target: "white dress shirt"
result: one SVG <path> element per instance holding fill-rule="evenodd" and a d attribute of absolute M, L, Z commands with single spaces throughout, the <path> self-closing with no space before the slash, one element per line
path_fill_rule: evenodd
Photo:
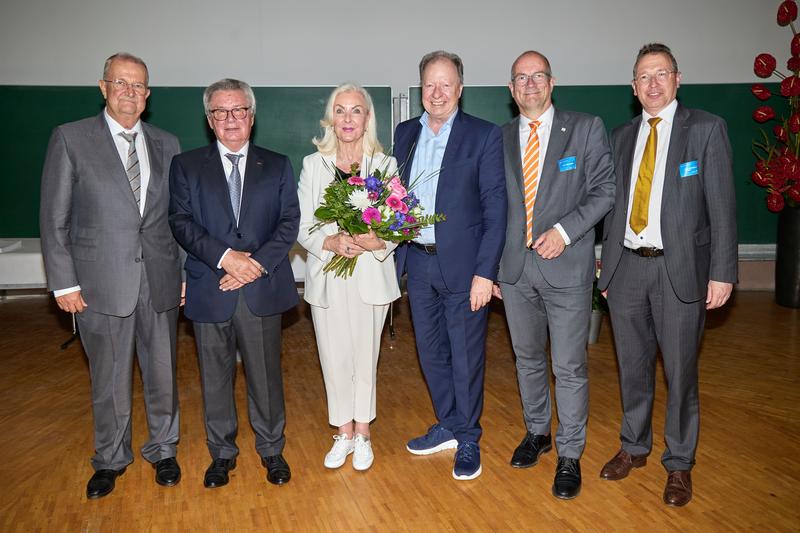
<path fill-rule="evenodd" d="M 541 179 L 541 174 L 544 163 L 554 116 L 554 108 L 551 104 L 546 111 L 539 116 L 538 120 L 540 123 L 537 129 L 537 133 L 539 138 L 539 162 L 537 171 L 538 175 L 538 179 Z M 530 124 L 534 119 L 529 118 L 524 115 L 520 114 L 519 127 L 519 136 L 521 160 L 524 162 L 525 150 L 527 146 L 531 130 Z M 552 227 L 555 227 L 562 237 L 567 246 L 572 242 L 559 222 Z M 534 214 L 537 209 L 534 203 Z"/>
<path fill-rule="evenodd" d="M 249 142 L 244 145 L 239 151 L 230 151 L 223 143 L 218 140 L 217 145 L 220 157 L 223 167 L 226 180 L 230 175 L 233 168 L 233 164 L 230 159 L 225 155 L 230 154 L 237 154 L 243 156 L 238 159 L 238 167 L 241 178 L 240 203 L 239 209 L 241 210 L 241 206 L 243 199 L 242 193 L 244 188 L 246 163 L 249 147 Z M 222 262 L 224 258 L 231 249 L 229 248 L 222 254 L 216 268 L 222 268 Z M 239 213 L 234 213 L 235 217 L 238 225 Z"/>
<path fill-rule="evenodd" d="M 663 244 L 661 230 L 661 207 L 665 177 L 667 154 L 678 101 L 674 100 L 656 115 L 650 115 L 646 111 L 642 111 L 642 118 L 636 142 L 630 180 L 629 196 L 626 217 L 626 229 L 624 243 L 626 247 L 631 248 L 649 247 L 663 249 Z M 651 127 L 648 120 L 656 116 L 662 119 L 656 126 L 658 138 L 654 174 L 650 194 L 648 214 L 648 225 L 637 235 L 630 226 L 630 216 L 635 194 L 635 189 L 642 158 L 646 143 Z"/>

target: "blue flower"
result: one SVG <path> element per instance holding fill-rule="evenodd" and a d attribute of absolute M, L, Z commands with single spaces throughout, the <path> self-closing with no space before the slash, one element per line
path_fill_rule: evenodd
<path fill-rule="evenodd" d="M 399 212 L 395 212 L 395 218 L 397 222 L 404 223 L 406 220 L 406 215 L 398 211 Z"/>
<path fill-rule="evenodd" d="M 389 226 L 389 230 L 391 231 L 395 231 L 399 230 L 402 226 L 403 225 L 402 222 L 394 222 Z"/>
<path fill-rule="evenodd" d="M 404 199 L 404 201 L 409 208 L 410 209 L 414 208 L 415 207 L 419 204 L 419 200 L 413 192 L 410 192 Z"/>
<path fill-rule="evenodd" d="M 371 175 L 365 179 L 365 185 L 368 191 L 380 191 L 382 188 L 382 184 L 381 180 L 377 178 L 373 175 Z"/>

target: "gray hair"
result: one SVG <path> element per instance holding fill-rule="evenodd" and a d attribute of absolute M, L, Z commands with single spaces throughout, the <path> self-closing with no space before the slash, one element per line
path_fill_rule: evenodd
<path fill-rule="evenodd" d="M 651 54 L 663 54 L 667 56 L 671 62 L 673 71 L 678 73 L 678 67 L 677 62 L 669 47 L 661 43 L 647 43 L 639 51 L 636 58 L 633 69 L 633 77 L 636 78 L 636 69 L 640 60 L 645 56 Z"/>
<path fill-rule="evenodd" d="M 377 122 L 373 102 L 368 92 L 361 86 L 354 82 L 347 82 L 340 85 L 333 90 L 326 104 L 324 117 L 319 121 L 322 129 L 322 137 L 312 139 L 312 143 L 317 146 L 319 152 L 327 155 L 336 153 L 338 146 L 338 140 L 335 134 L 333 123 L 334 109 L 335 98 L 340 94 L 348 92 L 357 92 L 364 98 L 367 108 L 368 116 L 362 141 L 363 153 L 369 155 L 383 152 L 383 148 L 377 137 Z"/>
<path fill-rule="evenodd" d="M 463 63 L 460 57 L 456 54 L 441 50 L 436 51 L 424 55 L 419 64 L 419 71 L 420 81 L 422 80 L 424 71 L 425 69 L 430 63 L 441 60 L 446 60 L 452 63 L 456 68 L 458 75 L 460 84 L 463 85 L 464 81 L 463 70 Z"/>
<path fill-rule="evenodd" d="M 147 66 L 143 60 L 137 56 L 126 52 L 118 52 L 107 58 L 104 64 L 103 73 L 103 79 L 105 80 L 109 79 L 109 72 L 112 64 L 115 60 L 132 62 L 143 67 L 145 71 L 145 85 L 149 85 L 149 72 Z"/>
<path fill-rule="evenodd" d="M 550 63 L 548 59 L 545 55 L 540 52 L 533 50 L 528 50 L 519 55 L 512 64 L 511 69 L 511 78 L 513 78 L 515 74 L 514 70 L 517 63 L 525 56 L 530 55 L 534 55 L 540 58 L 544 63 L 546 68 L 545 72 L 548 76 L 552 76 L 552 71 Z"/>
<path fill-rule="evenodd" d="M 219 91 L 242 91 L 248 100 L 251 114 L 255 116 L 256 110 L 256 101 L 254 93 L 250 85 L 243 81 L 229 78 L 225 78 L 213 83 L 206 88 L 203 94 L 203 104 L 206 115 L 210 114 L 210 101 L 214 94 Z"/>

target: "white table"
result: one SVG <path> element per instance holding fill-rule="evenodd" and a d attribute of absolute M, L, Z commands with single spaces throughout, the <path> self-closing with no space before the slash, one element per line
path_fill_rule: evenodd
<path fill-rule="evenodd" d="M 9 252 L 0 253 L 0 290 L 13 289 L 34 289 L 46 287 L 46 280 L 41 251 L 40 238 L 24 238 L 20 239 L 2 238 L 1 241 L 21 241 L 22 247 Z"/>

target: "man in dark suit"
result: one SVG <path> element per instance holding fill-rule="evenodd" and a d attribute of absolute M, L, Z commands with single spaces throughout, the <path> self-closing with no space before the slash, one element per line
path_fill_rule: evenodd
<path fill-rule="evenodd" d="M 463 65 L 457 55 L 438 50 L 424 56 L 419 65 L 424 113 L 421 117 L 400 123 L 396 129 L 394 154 L 398 161 L 405 161 L 402 174 L 406 183 L 417 183 L 414 188 L 426 213 L 443 213 L 447 220 L 423 231 L 417 240 L 399 248 L 396 253 L 398 275 L 408 274 L 407 285 L 418 352 L 438 422 L 424 435 L 408 442 L 407 449 L 418 456 L 457 447 L 453 472 L 455 479 L 473 479 L 481 473 L 479 441 L 481 434 L 479 419 L 483 404 L 483 385 L 487 308 L 503 245 L 506 216 L 506 199 L 501 134 L 497 126 L 461 112 L 457 107 L 463 85 Z"/>
<path fill-rule="evenodd" d="M 140 452 L 156 469 L 156 482 L 169 487 L 180 481 L 180 468 L 175 458 L 179 432 L 179 414 L 175 373 L 177 316 L 181 297 L 180 253 L 168 226 L 168 187 L 167 172 L 172 156 L 180 151 L 178 140 L 172 135 L 139 120 L 149 95 L 147 67 L 140 58 L 121 52 L 107 59 L 99 86 L 107 106 L 98 116 L 58 126 L 51 136 L 42 176 L 40 220 L 41 241 L 49 288 L 53 290 L 60 309 L 75 314 L 90 368 L 95 434 L 94 474 L 87 485 L 87 498 L 99 498 L 113 491 L 116 479 L 134 459 L 131 447 L 131 411 L 133 355 L 136 351 L 141 373 L 150 436 Z"/>
<path fill-rule="evenodd" d="M 529 51 L 519 56 L 512 65 L 509 88 L 521 114 L 503 127 L 503 138 L 509 206 L 505 245 L 495 295 L 503 299 L 515 354 L 519 386 L 527 432 L 511 459 L 511 466 L 522 468 L 534 466 L 540 455 L 551 449 L 551 408 L 548 363 L 546 347 L 549 332 L 559 423 L 556 438 L 558 461 L 552 491 L 557 498 L 570 499 L 578 495 L 581 485 L 580 459 L 585 445 L 588 410 L 588 378 L 586 355 L 593 283 L 595 276 L 594 227 L 611 208 L 614 197 L 614 170 L 605 128 L 599 117 L 554 108 L 550 99 L 555 82 L 548 59 L 539 52 Z"/>
<path fill-rule="evenodd" d="M 730 145 L 724 120 L 706 112 L 682 107 L 675 99 L 682 78 L 670 49 L 658 43 L 645 45 L 636 57 L 632 87 L 642 106 L 643 114 L 614 130 L 611 140 L 617 179 L 616 205 L 605 221 L 602 258 L 602 272 L 597 286 L 607 292 L 619 365 L 622 406 L 621 449 L 602 469 L 601 478 L 615 481 L 626 477 L 632 468 L 644 466 L 653 444 L 651 420 L 657 350 L 661 351 L 668 388 L 665 433 L 666 448 L 661 461 L 668 473 L 663 499 L 668 505 L 683 506 L 693 497 L 690 471 L 694 463 L 699 427 L 697 355 L 703 331 L 706 311 L 726 304 L 737 276 L 737 243 L 734 188 Z"/>
<path fill-rule="evenodd" d="M 208 123 L 218 140 L 209 146 L 175 156 L 170 172 L 170 223 L 177 240 L 189 253 L 186 261 L 187 285 L 185 314 L 194 324 L 203 390 L 207 443 L 213 461 L 205 473 L 204 483 L 209 489 L 227 484 L 239 451 L 235 441 L 238 428 L 234 391 L 237 346 L 241 352 L 247 381 L 249 418 L 256 436 L 256 448 L 267 471 L 267 481 L 279 485 L 287 483 L 291 476 L 289 466 L 283 457 L 285 416 L 280 357 L 281 345 L 281 313 L 297 305 L 298 297 L 287 253 L 297 238 L 300 214 L 293 171 L 287 157 L 251 144 L 249 139 L 256 111 L 256 101 L 250 85 L 238 80 L 224 79 L 209 86 L 202 96 Z"/>

